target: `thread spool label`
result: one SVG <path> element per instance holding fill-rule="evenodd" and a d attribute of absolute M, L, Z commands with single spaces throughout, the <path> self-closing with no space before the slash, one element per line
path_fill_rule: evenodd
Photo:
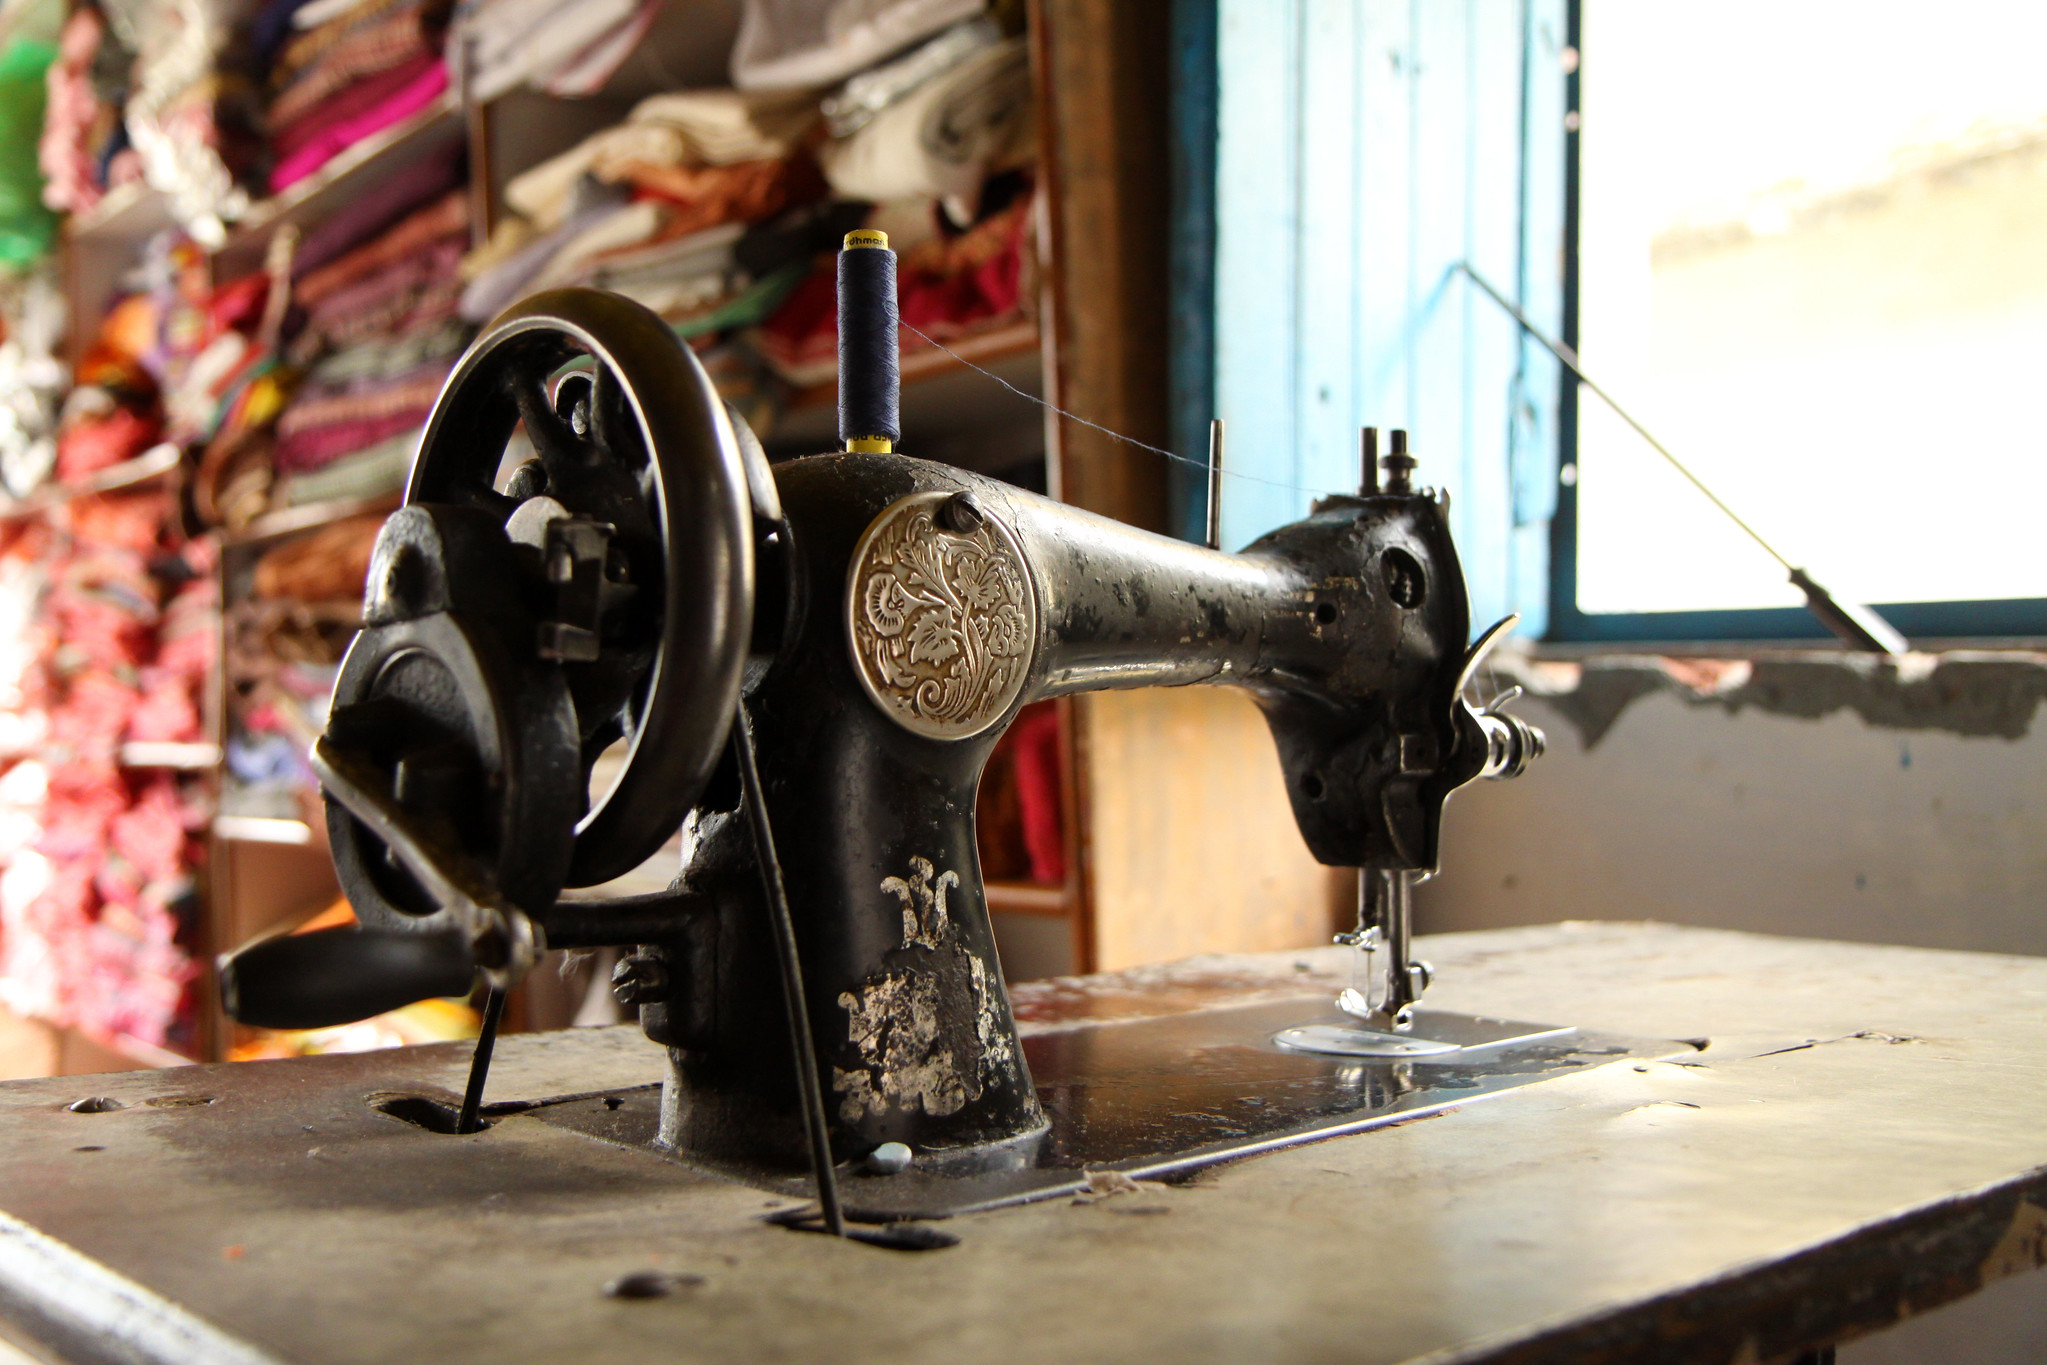
<path fill-rule="evenodd" d="M 985 731 L 1009 711 L 1023 687 L 1034 654 L 1039 626 L 1035 593 L 1020 544 L 1003 521 L 985 511 L 971 531 L 953 531 L 938 524 L 938 510 L 951 496 L 943 491 L 913 494 L 890 505 L 870 524 L 856 548 L 847 579 L 848 640 L 856 671 L 871 700 L 906 729 L 934 739 L 964 739 Z"/>

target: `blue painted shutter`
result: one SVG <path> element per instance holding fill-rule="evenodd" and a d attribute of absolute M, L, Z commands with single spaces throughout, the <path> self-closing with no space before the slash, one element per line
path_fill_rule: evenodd
<path fill-rule="evenodd" d="M 1558 375 L 1555 362 L 1453 269 L 1466 259 L 1550 330 L 1561 325 L 1565 0 L 1218 0 L 1214 394 L 1229 440 L 1222 520 L 1225 547 L 1237 548 L 1305 512 L 1315 495 L 1356 489 L 1358 426 L 1410 429 L 1423 483 L 1449 489 L 1477 627 L 1519 609 L 1532 635 L 1546 625 L 1549 529 L 1556 489 Z"/>

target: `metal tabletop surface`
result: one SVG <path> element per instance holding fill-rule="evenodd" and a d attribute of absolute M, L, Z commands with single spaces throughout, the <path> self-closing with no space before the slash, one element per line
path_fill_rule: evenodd
<path fill-rule="evenodd" d="M 1081 1361 L 1763 1362 L 1884 1326 L 2047 1260 L 2047 960 L 1796 940 L 1645 924 L 1578 924 L 1424 938 L 1420 949 L 1439 969 L 1430 1005 L 1643 1037 L 1704 1041 L 1676 1062 L 1622 1059 L 1398 1124 L 1241 1161 L 1179 1185 L 1152 1184 L 948 1219 L 959 1245 L 916 1254 L 842 1242 L 763 1221 L 793 1203 L 521 1114 L 473 1136 L 436 1135 L 367 1104 L 379 1091 L 459 1090 L 467 1060 L 463 1046 L 0 1084 L 0 1311 L 6 1335 L 65 1359 L 281 1362 L 824 1359 L 953 1362 L 965 1355 Z M 1342 949 L 1219 959 L 1017 988 L 1024 1033 L 1297 996 L 1307 1004 L 1349 978 Z M 534 1099 L 655 1083 L 662 1055 L 624 1027 L 503 1039 L 489 1098 Z M 607 1296 L 606 1284 L 643 1271 L 668 1293 L 642 1299 Z M 119 1102 L 96 1114 L 65 1107 L 87 1097 Z"/>

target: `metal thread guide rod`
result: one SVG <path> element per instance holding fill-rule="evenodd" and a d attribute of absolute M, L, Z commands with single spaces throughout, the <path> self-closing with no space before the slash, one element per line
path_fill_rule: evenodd
<path fill-rule="evenodd" d="M 1380 493 L 1378 454 L 1378 428 L 1366 425 L 1359 430 L 1359 496 L 1364 497 L 1374 496 Z"/>
<path fill-rule="evenodd" d="M 830 1145 L 828 1124 L 805 996 L 795 931 L 759 773 L 751 720 L 742 700 L 733 726 L 733 741 L 743 788 L 743 796 L 777 945 L 788 1026 L 824 1230 L 834 1237 L 844 1237 L 846 1232 Z"/>
<path fill-rule="evenodd" d="M 1802 569 L 1794 565 L 1739 515 L 1583 369 L 1574 350 L 1540 331 L 1513 302 L 1463 260 L 1453 266 L 1513 319 L 1525 334 L 1545 348 L 1582 384 L 1618 416 L 1716 508 L 1787 572 L 1790 581 L 1804 593 L 1809 611 L 1832 633 L 1856 649 L 1894 656 L 1909 652 L 1911 646 L 1902 634 L 1870 607 L 1840 600 Z"/>
<path fill-rule="evenodd" d="M 1221 512 L 1221 486 L 1224 445 L 1224 423 L 1222 418 L 1214 418 L 1210 423 L 1207 499 L 1206 545 L 1211 550 L 1221 550 L 1220 518 Z"/>
<path fill-rule="evenodd" d="M 481 1107 L 483 1094 L 506 1001 L 506 990 L 493 986 L 487 993 L 481 1029 L 476 1044 L 463 1100 L 456 1127 L 457 1134 L 471 1134 L 482 1130 Z"/>

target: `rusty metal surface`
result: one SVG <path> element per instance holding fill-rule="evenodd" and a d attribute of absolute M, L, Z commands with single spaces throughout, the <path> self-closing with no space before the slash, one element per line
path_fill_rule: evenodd
<path fill-rule="evenodd" d="M 478 1136 L 442 1136 L 377 1112 L 367 1101 L 380 1090 L 459 1094 L 465 1056 L 454 1048 L 0 1085 L 0 1210 L 254 1352 L 288 1362 L 822 1359 L 939 1362 L 975 1354 L 1093 1360 L 1761 1361 L 1868 1330 L 2047 1261 L 2047 961 L 1806 942 L 1664 927 L 1604 925 L 1447 936 L 1426 942 L 1444 1007 L 1527 1018 L 1567 1018 L 1599 1031 L 1708 1040 L 1686 1065 L 1623 1060 L 1386 1128 L 1241 1161 L 1185 1185 L 1138 1185 L 950 1220 L 959 1246 L 911 1256 L 790 1231 L 762 1221 L 787 1201 L 515 1114 Z M 1341 954 L 1314 951 L 1060 986 L 1073 1011 L 1033 1009 L 1026 1037 L 1056 1035 L 1093 1004 L 1122 1017 L 1183 1015 L 1217 980 L 1288 994 L 1340 971 Z M 492 1102 L 647 1085 L 661 1076 L 662 1052 L 625 1028 L 504 1040 Z M 604 1285 L 641 1271 L 669 1293 L 638 1300 L 606 1296 Z M 170 1359 L 174 1354 L 94 1354 L 70 1340 L 73 1359 Z M 12 1331 L 35 1331 L 13 1283 Z M 92 1096 L 120 1102 L 94 1114 L 63 1107 Z"/>

